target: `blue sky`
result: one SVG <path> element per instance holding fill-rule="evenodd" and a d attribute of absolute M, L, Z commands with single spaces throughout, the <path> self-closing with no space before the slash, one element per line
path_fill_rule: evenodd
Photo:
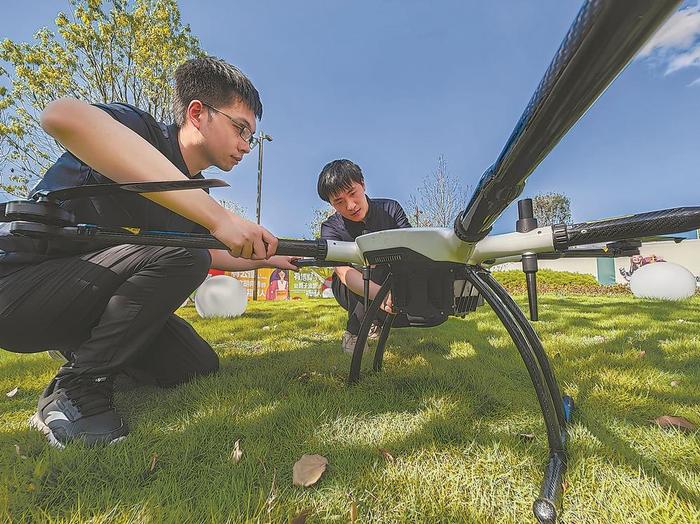
<path fill-rule="evenodd" d="M 322 205 L 315 192 L 316 178 L 325 163 L 336 158 L 350 158 L 362 167 L 370 196 L 395 198 L 405 205 L 425 177 L 435 169 L 439 155 L 445 156 L 450 174 L 472 187 L 498 155 L 580 7 L 579 1 L 559 0 L 479 2 L 475 1 L 355 0 L 322 0 L 238 2 L 179 0 L 184 24 L 188 23 L 206 51 L 234 63 L 249 75 L 261 93 L 265 113 L 259 127 L 275 139 L 265 147 L 262 222 L 281 238 L 305 235 L 313 209 Z M 551 191 L 562 192 L 570 197 L 575 222 L 671 207 L 700 206 L 700 0 L 686 1 L 678 12 L 529 178 L 524 196 Z M 51 26 L 58 9 L 70 10 L 68 3 L 28 0 L 3 5 L 0 36 L 28 42 L 40 26 Z M 258 155 L 252 154 L 225 177 L 233 187 L 215 192 L 214 197 L 238 201 L 254 217 Z M 512 205 L 495 225 L 494 232 L 506 232 L 514 229 L 515 211 Z"/>

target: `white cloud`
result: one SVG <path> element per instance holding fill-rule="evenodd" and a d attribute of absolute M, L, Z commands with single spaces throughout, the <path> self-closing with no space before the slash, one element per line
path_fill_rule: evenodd
<path fill-rule="evenodd" d="M 700 66 L 700 0 L 696 4 L 688 6 L 674 13 L 639 53 L 639 57 L 648 57 L 654 55 L 668 66 L 664 74 L 669 74 L 684 68 L 695 66 Z"/>
<path fill-rule="evenodd" d="M 640 52 L 640 56 L 647 56 L 657 49 L 671 48 L 682 49 L 686 49 L 692 45 L 700 34 L 700 1 L 694 6 L 689 6 L 674 13 L 652 38 Z"/>
<path fill-rule="evenodd" d="M 689 84 L 688 87 L 694 86 L 696 85 L 700 85 L 700 77 Z"/>

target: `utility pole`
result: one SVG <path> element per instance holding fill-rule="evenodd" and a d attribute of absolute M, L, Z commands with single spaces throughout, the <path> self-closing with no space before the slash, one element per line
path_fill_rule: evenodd
<path fill-rule="evenodd" d="M 262 187 L 263 165 L 263 149 L 265 140 L 272 141 L 272 137 L 262 132 L 261 130 L 258 136 L 259 143 L 258 166 L 257 191 L 256 216 L 256 222 L 259 226 L 261 222 L 261 199 Z M 258 270 L 254 269 L 254 277 L 253 300 L 256 301 L 258 293 Z"/>

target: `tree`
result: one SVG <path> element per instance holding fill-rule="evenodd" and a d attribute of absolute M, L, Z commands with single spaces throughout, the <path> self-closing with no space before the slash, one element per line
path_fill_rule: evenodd
<path fill-rule="evenodd" d="M 245 219 L 250 220 L 248 217 L 247 209 L 240 204 L 234 201 L 228 200 L 217 200 L 220 205 L 226 209 Z"/>
<path fill-rule="evenodd" d="M 572 223 L 572 218 L 570 210 L 570 199 L 562 193 L 549 192 L 551 193 L 538 194 L 533 197 L 533 212 L 539 226 L 545 226 L 566 223 Z"/>
<path fill-rule="evenodd" d="M 321 224 L 336 212 L 329 204 L 324 207 L 313 209 L 312 219 L 307 225 L 311 240 L 314 239 L 320 238 L 321 232 Z"/>
<path fill-rule="evenodd" d="M 421 187 L 417 188 L 417 192 L 409 197 L 410 206 L 407 212 L 409 220 L 414 227 L 451 227 L 458 213 L 466 207 L 469 186 L 461 183 L 458 179 L 454 179 L 448 172 L 446 159 L 441 154 L 438 158 L 437 166 L 434 172 L 424 178 Z"/>
<path fill-rule="evenodd" d="M 34 34 L 35 43 L 19 43 L 6 39 L 0 43 L 0 58 L 14 67 L 14 75 L 0 69 L 0 86 L 6 84 L 10 91 L 0 94 L 0 139 L 0 165 L 3 190 L 22 196 L 30 184 L 40 177 L 62 152 L 60 146 L 38 126 L 40 113 L 50 101 L 65 96 L 71 96 L 92 103 L 127 102 L 147 111 L 160 121 L 171 120 L 172 77 L 177 66 L 188 58 L 203 55 L 198 39 L 192 35 L 188 25 L 182 25 L 176 0 L 70 0 L 73 11 L 70 16 L 60 12 L 55 21 L 55 32 L 43 27 Z M 11 178 L 8 174 L 13 167 L 15 172 Z"/>

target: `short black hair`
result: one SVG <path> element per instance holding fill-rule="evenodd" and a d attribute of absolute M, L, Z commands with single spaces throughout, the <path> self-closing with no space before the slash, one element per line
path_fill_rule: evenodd
<path fill-rule="evenodd" d="M 187 108 L 192 100 L 199 100 L 215 107 L 219 107 L 238 100 L 245 104 L 254 113 L 258 120 L 262 118 L 263 107 L 258 92 L 250 80 L 237 68 L 221 59 L 211 56 L 206 56 L 198 58 L 190 59 L 179 66 L 175 72 L 175 86 L 173 98 L 173 115 L 177 126 L 182 127 L 186 120 Z"/>
<path fill-rule="evenodd" d="M 349 190 L 352 186 L 353 182 L 364 184 L 364 180 L 362 172 L 359 166 L 347 159 L 337 159 L 326 164 L 319 175 L 317 186 L 318 195 L 323 201 L 330 202 L 332 196 L 343 190 Z"/>

